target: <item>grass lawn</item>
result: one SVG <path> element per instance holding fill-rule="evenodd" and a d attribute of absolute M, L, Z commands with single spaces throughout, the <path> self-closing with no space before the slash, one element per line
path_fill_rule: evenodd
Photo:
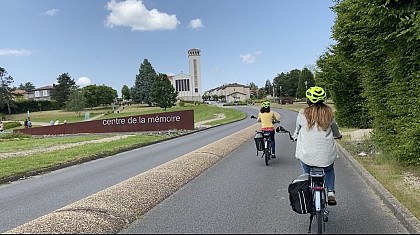
<path fill-rule="evenodd" d="M 8 177 L 17 176 L 25 176 L 25 174 L 32 174 L 31 171 L 41 172 L 56 168 L 63 164 L 76 163 L 86 161 L 100 157 L 104 157 L 154 143 L 158 141 L 176 136 L 183 133 L 174 133 L 173 132 L 160 134 L 128 133 L 128 138 L 121 138 L 111 142 L 85 144 L 72 148 L 68 148 L 45 152 L 45 149 L 53 147 L 104 139 L 118 135 L 113 133 L 103 134 L 94 134 L 59 136 L 28 136 L 20 134 L 0 134 L 0 141 L 0 180 Z M 194 121 L 198 122 L 215 118 L 217 114 L 224 114 L 225 118 L 214 123 L 213 125 L 228 123 L 246 118 L 246 114 L 235 109 L 218 107 L 210 105 L 189 105 L 184 107 L 175 107 L 165 110 L 167 112 L 194 109 Z M 111 118 L 116 117 L 140 115 L 161 112 L 166 112 L 162 108 L 133 105 L 124 107 L 120 113 L 111 114 L 107 114 L 101 118 Z M 77 121 L 77 119 L 70 119 L 75 113 L 62 111 L 44 111 L 40 112 L 34 112 L 30 114 L 32 122 L 46 122 L 60 115 L 60 120 Z M 6 116 L 11 120 L 21 120 L 26 118 L 26 114 Z M 21 154 L 24 156 L 18 156 L 1 158 L 1 155 L 6 156 L 8 153 L 25 152 L 31 154 Z M 107 110 L 96 109 L 96 111 L 102 112 Z"/>

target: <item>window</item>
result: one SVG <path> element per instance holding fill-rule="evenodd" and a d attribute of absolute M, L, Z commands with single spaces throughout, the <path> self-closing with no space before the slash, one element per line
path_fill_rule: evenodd
<path fill-rule="evenodd" d="M 181 80 L 176 80 L 176 91 L 190 91 L 190 89 L 189 80 L 187 79 L 179 79 Z"/>

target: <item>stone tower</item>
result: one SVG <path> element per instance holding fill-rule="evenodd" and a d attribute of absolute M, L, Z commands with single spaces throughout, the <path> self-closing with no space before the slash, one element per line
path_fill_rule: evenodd
<path fill-rule="evenodd" d="M 195 98 L 193 99 L 196 101 L 201 101 L 203 93 L 201 87 L 201 74 L 200 49 L 190 49 L 189 51 L 188 49 L 189 67 L 189 71 L 191 79 L 191 86 L 192 90 L 191 91 L 191 96 Z"/>

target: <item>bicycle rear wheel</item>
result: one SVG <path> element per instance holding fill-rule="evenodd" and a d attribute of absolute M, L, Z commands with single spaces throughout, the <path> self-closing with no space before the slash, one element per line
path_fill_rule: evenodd
<path fill-rule="evenodd" d="M 315 217 L 316 217 L 317 231 L 318 234 L 322 234 L 323 232 L 323 215 L 322 211 L 317 211 Z"/>
<path fill-rule="evenodd" d="M 265 150 L 265 163 L 267 167 L 269 164 L 269 160 L 271 156 L 271 143 L 269 142 L 267 142 L 267 146 Z"/>

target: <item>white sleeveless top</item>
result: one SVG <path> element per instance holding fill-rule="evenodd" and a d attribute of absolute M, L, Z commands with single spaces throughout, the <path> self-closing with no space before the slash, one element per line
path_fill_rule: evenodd
<path fill-rule="evenodd" d="M 317 124 L 316 123 L 312 129 L 307 129 L 307 121 L 302 108 L 299 112 L 296 123 L 296 128 L 293 136 L 295 140 L 297 139 L 296 149 L 296 153 L 295 157 L 299 159 L 307 165 L 311 166 L 322 167 L 326 167 L 332 164 L 338 156 L 334 139 L 334 137 L 338 137 L 342 135 L 339 131 L 337 123 L 333 120 L 327 130 L 325 131 L 317 128 Z"/>

